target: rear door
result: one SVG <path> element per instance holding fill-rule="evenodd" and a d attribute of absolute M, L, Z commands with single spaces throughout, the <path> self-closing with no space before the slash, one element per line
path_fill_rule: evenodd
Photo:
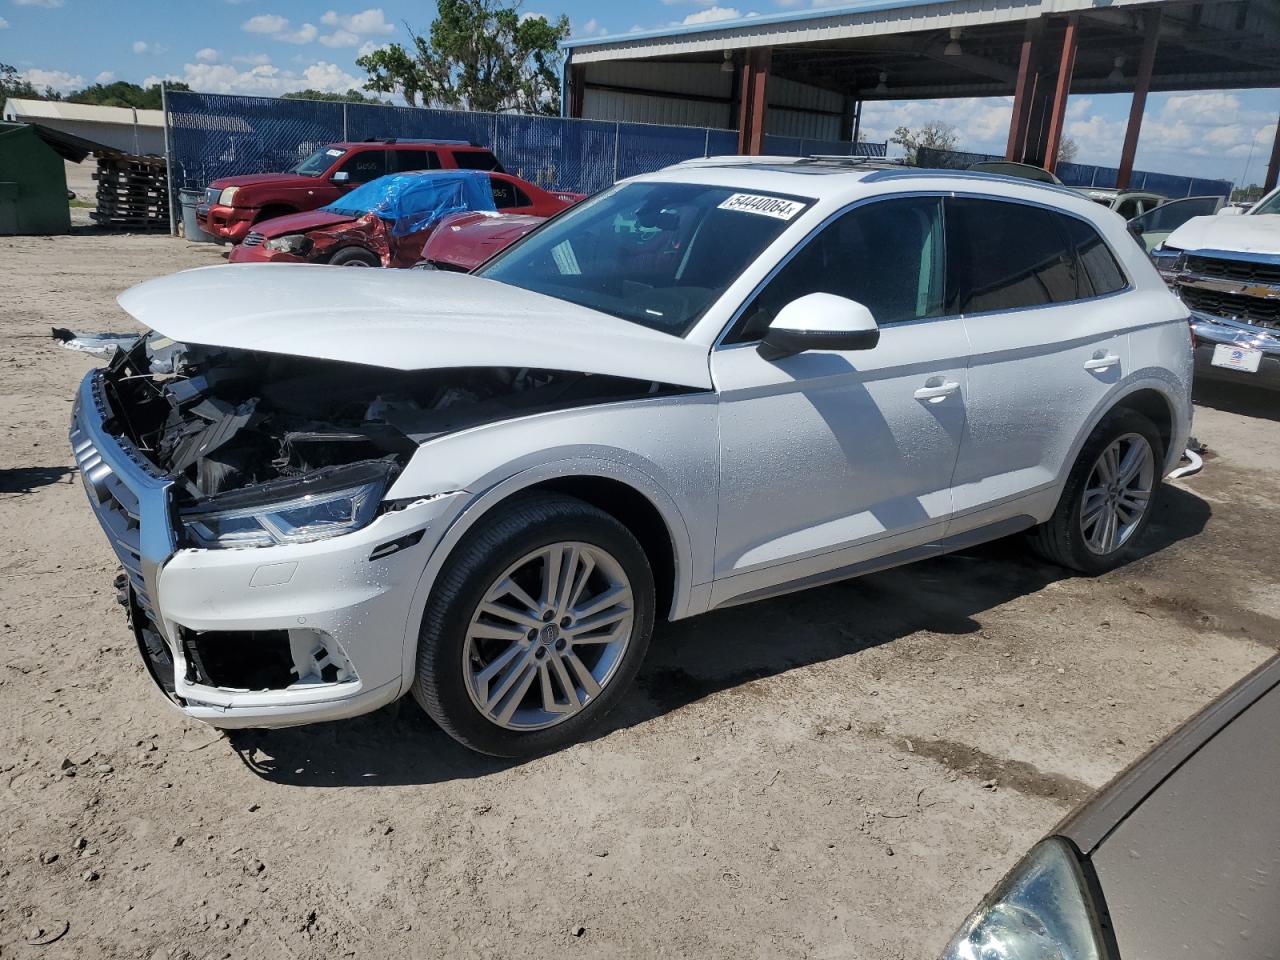
<path fill-rule="evenodd" d="M 949 534 L 1021 517 L 1040 504 L 1033 498 L 1054 495 L 1080 429 L 1129 365 L 1127 302 L 1121 294 L 1128 282 L 1105 241 L 1087 221 L 1030 203 L 972 197 L 952 197 L 946 201 L 949 310 L 962 313 L 972 352 L 968 373 L 967 418 L 953 485 L 955 514 Z"/>

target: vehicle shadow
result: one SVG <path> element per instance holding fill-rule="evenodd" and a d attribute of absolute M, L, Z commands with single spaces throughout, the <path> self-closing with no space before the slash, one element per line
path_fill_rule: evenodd
<path fill-rule="evenodd" d="M 73 472 L 73 468 L 66 466 L 43 466 L 39 467 L 0 468 L 0 494 L 29 494 L 39 487 L 59 482 Z"/>
<path fill-rule="evenodd" d="M 960 637 L 980 631 L 982 613 L 1071 575 L 1064 569 L 1035 559 L 1018 536 L 896 569 L 709 614 L 665 626 L 656 633 L 636 687 L 610 717 L 600 736 L 645 722 L 721 692 L 748 688 L 755 682 L 798 668 L 851 656 L 921 631 Z M 409 697 L 372 714 L 347 721 L 272 731 L 247 731 L 232 733 L 231 744 L 247 767 L 266 780 L 289 785 L 319 787 L 423 784 L 484 777 L 521 763 L 474 755 L 436 727 Z M 1210 516 L 1209 504 L 1184 489 L 1167 487 L 1138 558 L 1150 556 L 1201 532 Z"/>
<path fill-rule="evenodd" d="M 1280 421 L 1280 398 L 1275 391 L 1247 384 L 1216 381 L 1199 381 L 1194 384 L 1193 398 L 1195 403 L 1221 411 L 1247 417 Z"/>

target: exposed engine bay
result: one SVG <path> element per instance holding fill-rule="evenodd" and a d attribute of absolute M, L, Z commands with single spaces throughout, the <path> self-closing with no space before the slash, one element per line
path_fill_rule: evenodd
<path fill-rule="evenodd" d="M 178 508 L 235 507 L 305 492 L 312 480 L 332 485 L 381 473 L 389 480 L 404 466 L 420 444 L 442 434 L 527 413 L 645 396 L 670 390 L 657 383 L 573 372 L 501 368 L 460 368 L 407 371 L 351 363 L 219 347 L 180 344 L 153 332 L 115 355 L 104 375 L 104 388 L 115 418 L 108 429 L 129 439 L 154 466 L 174 479 Z"/>

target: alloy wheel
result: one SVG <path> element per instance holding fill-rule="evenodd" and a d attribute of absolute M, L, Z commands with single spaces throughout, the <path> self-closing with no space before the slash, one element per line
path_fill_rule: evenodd
<path fill-rule="evenodd" d="M 1149 506 L 1155 478 L 1155 457 L 1150 443 L 1141 434 L 1129 433 L 1118 437 L 1101 452 L 1085 484 L 1079 515 L 1081 533 L 1088 550 L 1100 556 L 1108 555 L 1123 547 L 1136 531 Z"/>
<path fill-rule="evenodd" d="M 473 704 L 490 722 L 507 729 L 524 731 L 548 728 L 571 718 L 595 700 L 617 671 L 632 636 L 634 601 L 631 584 L 619 561 L 600 547 L 581 542 L 560 542 L 528 553 L 500 575 L 486 591 L 469 621 L 463 652 L 464 679 Z"/>

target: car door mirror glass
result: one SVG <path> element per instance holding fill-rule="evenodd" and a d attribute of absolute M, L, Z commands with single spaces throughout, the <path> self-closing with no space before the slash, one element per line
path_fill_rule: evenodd
<path fill-rule="evenodd" d="M 862 303 L 832 294 L 820 292 L 805 295 L 788 303 L 776 314 L 757 349 L 765 359 L 771 360 L 810 350 L 865 350 L 875 348 L 880 335 L 879 327 L 870 310 Z"/>

